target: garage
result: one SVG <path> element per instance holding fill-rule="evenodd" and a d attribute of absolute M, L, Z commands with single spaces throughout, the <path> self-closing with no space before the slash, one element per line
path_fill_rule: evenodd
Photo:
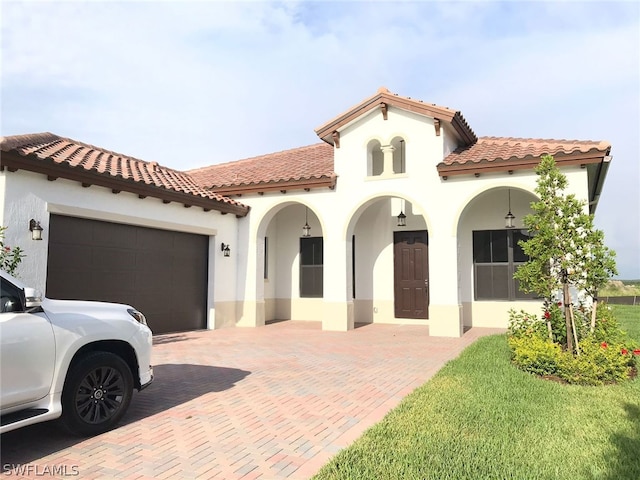
<path fill-rule="evenodd" d="M 51 214 L 50 221 L 46 289 L 46 296 L 50 298 L 106 301 L 130 304 L 144 313 L 150 327 L 155 334 L 194 330 L 206 328 L 209 236 Z"/>

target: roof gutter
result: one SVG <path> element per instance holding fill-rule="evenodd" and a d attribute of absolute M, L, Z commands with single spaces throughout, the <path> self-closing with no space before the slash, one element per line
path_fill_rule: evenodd
<path fill-rule="evenodd" d="M 613 156 L 607 155 L 603 157 L 603 158 L 598 167 L 594 184 L 593 190 L 589 196 L 589 208 L 590 214 L 594 215 L 600 198 L 600 197 L 604 184 L 605 179 Z"/>
<path fill-rule="evenodd" d="M 223 186 L 209 186 L 210 190 L 224 196 L 236 195 L 240 196 L 243 194 L 256 193 L 260 194 L 277 191 L 284 193 L 291 190 L 306 190 L 324 188 L 335 189 L 337 181 L 337 175 L 325 176 L 314 178 L 308 178 L 297 180 L 288 180 L 229 185 Z"/>

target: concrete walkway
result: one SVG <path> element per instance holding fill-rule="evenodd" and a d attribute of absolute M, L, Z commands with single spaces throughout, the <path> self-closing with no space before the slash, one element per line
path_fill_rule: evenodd
<path fill-rule="evenodd" d="M 351 443 L 399 403 L 401 399 L 432 376 L 448 361 L 481 336 L 504 330 L 473 328 L 458 339 L 428 337 L 428 328 L 417 326 L 367 325 L 348 332 L 322 332 L 319 322 L 286 321 L 252 329 L 236 328 L 156 336 L 154 349 L 155 381 L 148 389 L 136 394 L 121 427 L 89 440 L 71 437 L 58 430 L 55 423 L 37 425 L 3 435 L 1 441 L 2 475 L 18 478 L 42 478 L 44 472 L 57 472 L 52 478 L 114 479 L 308 479 L 337 452 Z M 25 475 L 17 475 L 17 465 L 22 465 Z"/>

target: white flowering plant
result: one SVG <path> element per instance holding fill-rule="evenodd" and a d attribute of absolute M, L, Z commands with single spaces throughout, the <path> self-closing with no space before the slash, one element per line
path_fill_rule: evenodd
<path fill-rule="evenodd" d="M 552 156 L 545 155 L 535 170 L 539 176 L 536 189 L 540 201 L 531 203 L 533 213 L 524 217 L 524 224 L 532 234 L 529 240 L 519 242 L 529 260 L 517 270 L 514 277 L 520 281 L 521 287 L 525 292 L 534 292 L 545 301 L 544 310 L 549 339 L 553 342 L 558 342 L 548 313 L 558 302 L 558 291 L 562 300 L 561 312 L 565 327 L 560 343 L 568 351 L 579 355 L 580 332 L 585 330 L 576 327 L 576 318 L 571 291 L 576 291 L 590 299 L 591 323 L 586 333 L 593 333 L 596 327 L 597 293 L 606 283 L 610 277 L 616 274 L 615 253 L 604 245 L 604 233 L 594 227 L 593 215 L 589 214 L 586 202 L 580 200 L 573 194 L 564 194 L 568 184 L 566 176 L 559 170 Z"/>

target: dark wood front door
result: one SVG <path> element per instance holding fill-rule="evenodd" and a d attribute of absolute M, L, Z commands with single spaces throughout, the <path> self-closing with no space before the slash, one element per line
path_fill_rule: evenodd
<path fill-rule="evenodd" d="M 405 318 L 428 319 L 429 296 L 428 273 L 428 231 L 403 231 L 394 233 L 394 276 L 395 318 Z"/>

